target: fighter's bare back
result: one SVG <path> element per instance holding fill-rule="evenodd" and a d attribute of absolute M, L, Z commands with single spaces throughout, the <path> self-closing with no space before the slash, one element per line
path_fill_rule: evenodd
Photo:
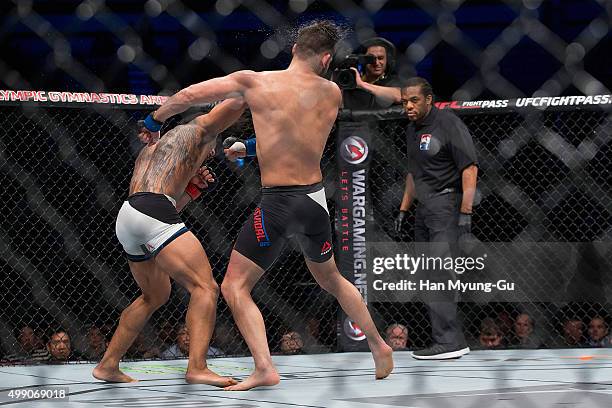
<path fill-rule="evenodd" d="M 217 134 L 224 130 L 237 120 L 243 112 L 245 107 L 241 100 L 228 100 L 217 106 L 210 113 L 198 117 L 188 124 L 178 126 L 169 131 L 156 143 L 145 146 L 140 153 L 136 161 L 132 179 L 131 178 L 129 195 L 139 192 L 149 192 L 166 194 L 178 200 L 183 193 L 187 184 L 213 150 Z"/>
<path fill-rule="evenodd" d="M 130 185 L 130 195 L 140 191 L 167 194 L 176 200 L 181 196 L 189 180 L 195 173 L 211 150 L 203 148 L 211 141 L 202 127 L 194 125 L 180 125 L 170 131 L 154 145 L 145 146 L 137 158 L 133 175 Z"/>
<path fill-rule="evenodd" d="M 257 139 L 257 155 L 261 173 L 262 186 L 307 185 L 322 181 L 320 163 L 324 148 L 337 115 L 341 100 L 341 92 L 336 84 L 313 73 L 307 73 L 288 70 L 263 72 L 241 71 L 239 80 L 245 85 L 244 98 L 251 111 Z"/>

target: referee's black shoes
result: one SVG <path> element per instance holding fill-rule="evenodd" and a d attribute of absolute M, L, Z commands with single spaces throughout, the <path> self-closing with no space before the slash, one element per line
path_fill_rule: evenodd
<path fill-rule="evenodd" d="M 413 358 L 421 360 L 437 360 L 456 359 L 470 352 L 470 348 L 465 345 L 456 346 L 458 345 L 433 344 L 431 347 L 413 352 L 412 355 Z"/>

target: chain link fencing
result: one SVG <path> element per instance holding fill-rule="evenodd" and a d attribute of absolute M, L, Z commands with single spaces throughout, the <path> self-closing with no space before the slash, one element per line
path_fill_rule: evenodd
<path fill-rule="evenodd" d="M 293 30 L 285 29 L 306 18 L 332 15 L 352 28 L 351 46 L 379 33 L 398 45 L 397 65 L 400 76 L 426 75 L 445 96 L 460 100 L 572 94 L 610 94 L 606 76 L 610 20 L 610 1 L 572 2 L 566 16 L 556 13 L 557 2 L 525 1 L 484 2 L 368 1 L 329 2 L 291 1 L 272 5 L 263 1 L 225 1 L 207 2 L 152 0 L 145 2 L 93 1 L 49 3 L 16 0 L 3 4 L 2 47 L 5 56 L 0 62 L 0 78 L 8 89 L 67 88 L 98 92 L 134 88 L 147 92 L 171 93 L 189 83 L 241 69 L 268 69 L 277 61 L 287 61 Z M 133 161 L 139 147 L 134 127 L 150 108 L 61 105 L 51 106 L 24 103 L 1 105 L 0 164 L 1 192 L 0 264 L 3 280 L 0 302 L 0 333 L 3 362 L 14 363 L 48 359 L 45 344 L 60 327 L 71 335 L 72 360 L 98 359 L 124 307 L 139 293 L 114 235 L 114 218 L 127 192 Z M 529 242 L 566 244 L 581 272 L 558 281 L 545 274 L 522 277 L 528 286 L 540 289 L 538 297 L 508 301 L 467 299 L 459 306 L 465 331 L 477 347 L 482 327 L 509 339 L 521 311 L 530 314 L 544 346 L 563 347 L 574 337 L 576 346 L 588 345 L 590 335 L 609 328 L 609 243 L 611 235 L 610 113 L 597 110 L 545 110 L 535 108 L 500 112 L 459 112 L 473 134 L 481 163 L 478 204 L 474 218 L 474 235 L 498 250 Z M 254 297 L 263 312 L 272 352 L 280 352 L 282 335 L 294 329 L 301 334 L 305 352 L 337 351 L 338 307 L 334 299 L 316 286 L 295 246 L 290 245 L 254 290 Z M 218 156 L 211 163 L 223 185 L 191 205 L 181 215 L 202 243 L 220 283 L 236 233 L 257 202 L 259 183 L 256 162 L 231 165 Z M 371 163 L 372 224 L 376 229 L 375 241 L 409 243 L 412 236 L 413 212 L 400 236 L 391 231 L 403 189 L 405 165 L 404 119 L 381 120 Z M 175 284 L 169 303 L 157 312 L 127 357 L 132 359 L 174 357 L 163 353 L 176 344 L 189 295 Z M 408 326 L 410 349 L 429 343 L 429 319 L 421 302 L 371 302 L 380 330 L 395 322 Z M 213 347 L 217 355 L 246 355 L 246 349 L 224 302 L 220 299 Z M 322 164 L 330 213 L 334 214 L 337 176 L 336 139 L 331 136 Z M 541 294 L 573 281 L 574 293 L 548 297 Z M 224 135 L 252 136 L 249 123 L 229 130 Z M 241 32 L 255 20 L 266 28 Z M 36 101 L 35 95 L 12 99 Z M 560 32 L 566 22 L 573 32 Z M 600 315 L 604 324 L 592 323 Z M 11 100 L 3 90 L 0 99 Z M 473 15 L 484 23 L 475 25 Z M 36 55 L 25 52 L 31 46 Z M 541 60 L 547 68 L 538 70 Z"/>
<path fill-rule="evenodd" d="M 126 197 L 134 159 L 140 147 L 136 137 L 136 123 L 147 110 L 112 107 L 37 107 L 26 105 L 2 107 L 1 126 L 5 131 L 0 140 L 2 179 L 2 227 L 0 259 L 4 278 L 0 309 L 6 364 L 49 358 L 39 350 L 60 328 L 70 335 L 73 360 L 97 360 L 124 309 L 139 293 L 114 233 L 115 216 Z M 459 309 L 471 345 L 479 349 L 483 330 L 503 333 L 499 347 L 583 347 L 597 341 L 592 320 L 600 315 L 608 325 L 609 312 L 611 204 L 610 149 L 612 142 L 609 113 L 601 110 L 473 112 L 461 116 L 474 137 L 481 166 L 474 220 L 475 237 L 497 249 L 501 262 L 516 263 L 507 247 L 522 243 L 541 257 L 541 270 L 519 262 L 510 278 L 536 294 L 522 298 L 480 300 L 464 296 Z M 254 297 L 266 320 L 268 338 L 272 351 L 290 353 L 291 346 L 307 353 L 337 351 L 338 306 L 334 298 L 319 289 L 307 270 L 297 246 L 291 243 L 254 289 Z M 187 207 L 181 215 L 202 243 L 210 259 L 216 281 L 221 282 L 238 229 L 257 204 L 260 183 L 255 160 L 235 164 L 223 160 L 221 146 L 210 163 L 222 185 Z M 402 194 L 407 161 L 405 131 L 408 122 L 400 117 L 377 122 L 377 137 L 372 140 L 369 186 L 372 199 L 371 242 L 411 242 L 413 215 L 399 235 L 392 228 Z M 125 358 L 129 359 L 183 357 L 176 349 L 189 298 L 187 291 L 174 283 L 170 302 L 154 314 L 152 320 Z M 370 305 L 381 331 L 395 322 L 408 327 L 408 348 L 418 348 L 429 344 L 429 319 L 422 302 L 373 301 Z M 248 352 L 235 327 L 226 304 L 220 298 L 211 355 L 244 355 Z M 322 164 L 330 214 L 334 214 L 337 176 L 336 143 L 331 136 Z M 566 243 L 562 250 L 574 253 L 571 275 L 549 270 L 567 258 L 536 250 L 539 243 Z M 535 335 L 528 344 L 517 343 L 514 326 L 520 314 L 529 314 Z M 221 136 L 250 137 L 253 133 L 248 116 Z M 573 345 L 567 321 L 578 321 L 580 339 Z M 301 338 L 285 341 L 285 350 L 281 346 L 283 336 L 295 330 Z"/>
<path fill-rule="evenodd" d="M 109 340 L 121 312 L 139 293 L 114 232 L 115 217 L 127 193 L 135 156 L 141 145 L 135 138 L 137 121 L 145 115 L 144 110 L 111 108 L 27 108 L 6 106 L 1 108 L 3 133 L 0 143 L 3 189 L 1 252 L 3 279 L 2 312 L 0 318 L 3 328 L 2 344 L 7 362 L 26 360 L 60 328 L 70 335 L 73 359 L 98 359 L 104 348 L 98 342 Z M 289 245 L 284 252 L 282 258 L 257 286 L 253 295 L 265 318 L 272 352 L 281 352 L 282 335 L 295 330 L 301 333 L 301 342 L 307 350 L 328 351 L 334 347 L 336 304 L 314 284 L 296 247 Z M 246 217 L 252 213 L 258 201 L 260 184 L 257 166 L 252 162 L 237 164 L 224 161 L 220 144 L 216 150 L 219 154 L 208 163 L 216 173 L 223 187 L 206 194 L 182 212 L 182 218 L 201 241 L 210 260 L 216 281 L 221 282 L 235 238 Z M 177 333 L 184 322 L 189 296 L 183 288 L 173 283 L 173 292 L 169 302 L 154 315 L 151 322 L 128 353 L 127 358 L 170 358 L 183 356 L 165 352 L 177 343 Z M 226 304 L 220 300 L 211 355 L 244 355 L 247 350 L 236 329 Z M 249 137 L 253 133 L 249 125 L 237 125 L 225 132 L 224 136 Z M 323 166 L 326 174 L 333 174 L 333 155 L 327 154 Z M 166 127 L 176 125 L 177 119 Z"/>
<path fill-rule="evenodd" d="M 470 279 L 469 272 L 462 276 L 470 281 L 494 281 L 503 277 L 520 288 L 511 294 L 479 295 L 462 294 L 459 308 L 468 342 L 474 348 L 584 347 L 598 344 L 610 347 L 607 328 L 597 335 L 594 327 L 601 322 L 609 328 L 611 284 L 610 243 L 612 236 L 612 181 L 610 177 L 611 117 L 609 109 L 582 109 L 567 107 L 559 109 L 507 109 L 489 113 L 486 109 L 457 111 L 473 136 L 479 162 L 479 173 L 473 220 L 473 234 L 480 247 L 471 253 L 463 251 L 463 256 L 489 255 L 490 268 Z M 402 198 L 408 164 L 405 130 L 409 122 L 404 120 L 378 121 L 371 145 L 373 153 L 370 171 L 373 229 L 370 239 L 373 243 L 399 242 L 393 253 L 402 252 L 413 239 L 415 205 L 411 210 L 401 232 L 395 232 L 394 223 Z M 414 302 L 394 302 L 384 297 L 373 305 L 387 325 L 397 323 L 408 327 L 408 347 L 422 348 L 431 342 L 428 312 L 422 303 Z M 523 340 L 517 334 L 517 320 L 528 320 L 533 333 Z M 494 346 L 485 341 L 492 336 L 499 338 Z"/>

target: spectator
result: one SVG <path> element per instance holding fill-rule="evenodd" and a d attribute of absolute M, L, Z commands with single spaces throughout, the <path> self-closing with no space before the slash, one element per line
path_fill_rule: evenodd
<path fill-rule="evenodd" d="M 407 327 L 401 324 L 395 323 L 388 326 L 385 331 L 385 340 L 390 347 L 395 351 L 402 350 L 406 350 L 408 345 L 408 332 Z"/>
<path fill-rule="evenodd" d="M 512 331 L 514 326 L 514 320 L 511 313 L 505 310 L 501 310 L 497 316 L 496 323 L 498 327 L 503 338 L 507 339 L 508 337 L 512 335 Z"/>
<path fill-rule="evenodd" d="M 534 330 L 535 325 L 533 319 L 526 313 L 521 313 L 516 318 L 514 322 L 514 327 L 513 338 L 511 344 L 512 348 L 539 348 L 542 344 Z"/>
<path fill-rule="evenodd" d="M 322 353 L 330 351 L 328 347 L 322 343 L 320 335 L 321 325 L 321 320 L 314 317 L 309 317 L 306 322 L 306 334 L 304 337 L 304 345 L 303 350 L 307 353 Z"/>
<path fill-rule="evenodd" d="M 289 331 L 282 335 L 280 343 L 281 354 L 288 355 L 303 354 L 304 352 L 304 342 L 301 335 L 295 331 Z"/>
<path fill-rule="evenodd" d="M 161 357 L 167 359 L 174 359 L 179 358 L 188 357 L 189 353 L 189 343 L 190 343 L 188 330 L 185 324 L 183 323 L 178 326 L 176 332 L 175 343 L 161 354 Z M 208 350 L 207 356 L 217 356 L 224 355 L 222 351 L 212 346 L 210 346 Z"/>
<path fill-rule="evenodd" d="M 162 344 L 162 348 L 165 350 L 169 348 L 174 344 L 176 335 L 175 330 L 175 325 L 168 320 L 164 320 L 160 327 L 158 336 Z"/>
<path fill-rule="evenodd" d="M 582 320 L 576 318 L 572 318 L 567 320 L 563 323 L 564 346 L 575 347 L 580 347 L 585 344 L 584 331 L 584 324 Z"/>
<path fill-rule="evenodd" d="M 65 363 L 71 359 L 77 359 L 72 350 L 70 336 L 64 329 L 58 329 L 50 336 L 47 344 L 47 348 L 50 356 L 48 363 L 57 364 Z"/>
<path fill-rule="evenodd" d="M 27 326 L 22 326 L 19 332 L 18 339 L 20 345 L 23 351 L 30 354 L 34 351 L 45 347 L 44 343 L 42 339 L 31 326 Z"/>
<path fill-rule="evenodd" d="M 50 356 L 49 352 L 38 332 L 29 325 L 22 325 L 17 333 L 17 339 L 20 349 L 18 352 L 9 354 L 4 356 L 4 360 L 11 362 L 16 362 L 20 361 L 27 362 L 45 361 L 49 360 Z"/>
<path fill-rule="evenodd" d="M 155 358 L 160 356 L 160 352 L 159 348 L 151 345 L 150 340 L 147 340 L 143 334 L 140 332 L 126 353 L 125 357 L 129 359 L 150 359 Z"/>
<path fill-rule="evenodd" d="M 598 315 L 592 318 L 589 324 L 588 328 L 588 332 L 587 347 L 612 347 L 612 343 L 609 334 L 609 328 L 608 324 L 604 318 Z"/>
<path fill-rule="evenodd" d="M 499 349 L 504 348 L 503 340 L 504 338 L 501 330 L 498 324 L 491 318 L 484 318 L 481 324 L 479 336 L 479 347 L 485 349 Z"/>
<path fill-rule="evenodd" d="M 108 343 L 106 337 L 103 333 L 101 328 L 95 325 L 90 325 L 87 330 L 86 334 L 87 346 L 85 354 L 85 358 L 90 361 L 99 361 L 103 356 L 106 349 Z"/>
<path fill-rule="evenodd" d="M 180 324 L 176 331 L 175 338 L 175 343 L 169 348 L 164 351 L 161 356 L 162 358 L 171 359 L 187 357 L 189 353 L 189 335 L 185 324 Z"/>
<path fill-rule="evenodd" d="M 215 330 L 212 341 L 218 351 L 223 355 L 227 354 L 232 355 L 239 355 L 244 353 L 246 348 L 242 336 L 239 335 L 235 325 L 227 321 L 218 321 Z"/>
<path fill-rule="evenodd" d="M 348 89 L 343 91 L 343 100 L 344 108 L 353 109 L 379 109 L 388 107 L 392 104 L 399 104 L 401 100 L 398 77 L 394 74 L 396 51 L 395 47 L 392 43 L 385 39 L 380 37 L 375 37 L 364 42 L 360 50 L 368 55 L 372 56 L 376 59 L 374 63 L 365 65 L 363 73 L 354 68 L 356 75 L 356 89 Z"/>

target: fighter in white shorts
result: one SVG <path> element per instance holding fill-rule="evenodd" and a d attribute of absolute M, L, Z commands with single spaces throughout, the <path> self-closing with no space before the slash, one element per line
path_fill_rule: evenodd
<path fill-rule="evenodd" d="M 149 144 L 143 148 L 136 161 L 128 198 L 117 215 L 116 234 L 126 253 L 132 274 L 142 291 L 142 295 L 123 311 L 117 328 L 103 358 L 92 373 L 95 378 L 111 382 L 130 382 L 137 381 L 119 370 L 119 362 L 155 310 L 168 301 L 171 290 L 170 277 L 186 288 L 191 295 L 186 321 L 190 336 L 189 361 L 185 379 L 190 383 L 203 383 L 223 387 L 237 383 L 232 378 L 222 377 L 207 368 L 206 356 L 214 325 L 219 288 L 213 277 L 209 261 L 199 241 L 185 226 L 177 214 L 185 205 L 200 195 L 202 189 L 214 181 L 211 173 L 204 167 L 200 167 L 203 161 L 211 156 L 216 142 L 216 136 L 232 124 L 241 116 L 245 106 L 241 100 L 229 99 L 214 108 L 210 113 L 198 117 L 188 124 L 175 127 L 159 139 L 159 125 L 149 117 L 145 120 L 146 127 L 157 131 L 140 132 L 139 138 Z"/>

